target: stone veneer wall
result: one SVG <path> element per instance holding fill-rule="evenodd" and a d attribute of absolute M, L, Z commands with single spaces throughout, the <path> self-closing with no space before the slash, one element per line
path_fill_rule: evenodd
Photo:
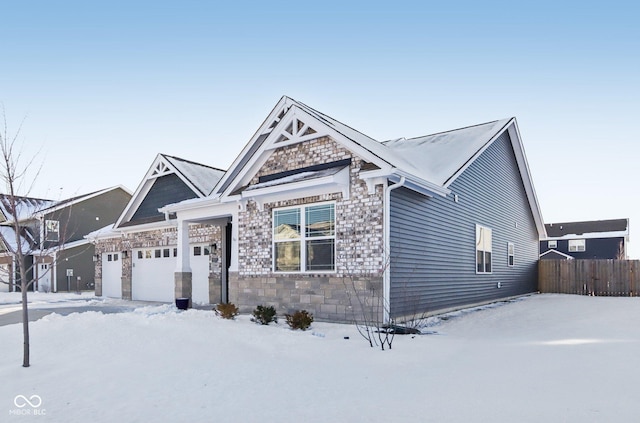
<path fill-rule="evenodd" d="M 131 299 L 132 265 L 132 248 L 149 248 L 173 246 L 177 246 L 177 227 L 167 227 L 160 229 L 137 232 L 125 233 L 117 237 L 99 240 L 95 246 L 95 254 L 102 256 L 103 253 L 128 251 L 128 257 L 121 257 L 122 265 L 122 294 L 124 299 Z M 219 247 L 221 244 L 221 228 L 217 226 L 199 224 L 189 226 L 189 244 L 208 243 L 216 243 Z M 210 270 L 209 279 L 210 293 L 209 297 L 212 302 L 218 302 L 220 297 L 221 259 L 221 248 L 217 248 L 210 254 Z M 95 289 L 97 297 L 102 295 L 102 261 L 98 259 L 95 263 Z"/>
<path fill-rule="evenodd" d="M 256 184 L 260 176 L 351 158 L 349 199 L 343 198 L 341 193 L 301 198 L 264 204 L 263 210 L 259 210 L 254 202 L 248 202 L 244 211 L 239 212 L 239 265 L 238 272 L 229 272 L 229 289 L 230 301 L 238 305 L 245 313 L 259 304 L 274 305 L 280 313 L 301 309 L 306 309 L 322 320 L 341 321 L 352 321 L 355 314 L 372 313 L 379 317 L 382 313 L 381 303 L 383 262 L 383 185 L 377 186 L 374 194 L 370 196 L 365 182 L 358 177 L 363 161 L 328 137 L 323 137 L 307 142 L 276 149 L 250 184 Z M 314 203 L 323 201 L 335 201 L 336 223 L 336 272 L 326 273 L 283 274 L 272 272 L 273 249 L 272 244 L 272 209 Z M 360 303 L 365 304 L 366 310 L 358 310 Z"/>

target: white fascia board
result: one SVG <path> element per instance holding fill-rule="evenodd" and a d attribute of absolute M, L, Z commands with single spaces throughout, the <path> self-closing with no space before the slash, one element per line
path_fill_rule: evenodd
<path fill-rule="evenodd" d="M 540 238 L 547 236 L 546 230 L 540 207 L 535 190 L 528 163 L 516 119 L 514 117 L 508 126 L 508 130 L 511 142 L 525 190 L 530 206 Z"/>
<path fill-rule="evenodd" d="M 188 210 L 192 210 L 211 207 L 221 203 L 220 199 L 222 198 L 218 195 L 208 197 L 191 199 L 182 201 L 183 202 L 169 204 L 162 207 L 158 209 L 159 212 L 164 214 L 168 213 L 179 212 Z"/>
<path fill-rule="evenodd" d="M 144 224 L 128 226 L 116 229 L 123 234 L 128 233 L 143 232 L 173 227 L 177 226 L 177 222 L 174 218 L 170 220 L 165 220 Z"/>
<path fill-rule="evenodd" d="M 284 95 L 278 102 L 253 135 L 245 146 L 213 189 L 212 193 L 216 192 L 218 186 L 222 187 L 232 175 L 235 168 L 239 166 L 243 159 L 251 150 L 251 148 L 261 135 L 274 132 L 275 128 L 269 129 L 269 127 L 276 119 L 278 115 L 285 107 L 289 107 L 294 101 Z M 225 192 L 233 192 L 235 188 L 231 185 L 238 185 L 236 184 L 230 184 L 227 188 Z M 241 172 L 233 178 L 238 180 L 244 172 Z M 249 166 L 250 162 L 246 164 L 245 169 Z M 258 154 L 259 150 L 255 153 Z"/>
<path fill-rule="evenodd" d="M 562 256 L 566 258 L 566 259 L 573 260 L 574 258 L 574 257 L 554 249 L 551 249 L 539 255 L 542 257 L 548 254 L 550 254 L 554 253 Z"/>
<path fill-rule="evenodd" d="M 217 202 L 215 203 L 210 203 L 206 206 L 191 208 L 186 208 L 176 211 L 178 220 L 183 221 L 187 221 L 195 223 L 199 222 L 203 223 L 214 224 L 216 220 L 222 220 L 229 219 L 227 218 L 237 216 L 238 206 L 236 203 L 223 203 Z"/>
<path fill-rule="evenodd" d="M 560 237 L 547 237 L 541 240 L 544 241 L 563 240 L 586 239 L 596 239 L 619 238 L 624 238 L 628 237 L 628 231 L 611 231 L 609 232 L 597 232 L 578 234 L 567 234 Z"/>

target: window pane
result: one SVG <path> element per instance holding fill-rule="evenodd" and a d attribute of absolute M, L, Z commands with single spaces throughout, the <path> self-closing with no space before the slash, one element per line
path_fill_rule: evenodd
<path fill-rule="evenodd" d="M 118 255 L 116 252 L 113 256 L 113 260 L 116 261 L 118 261 Z"/>
<path fill-rule="evenodd" d="M 477 251 L 476 264 L 477 262 L 477 272 L 479 273 L 483 273 L 484 271 L 484 253 L 481 251 Z"/>
<path fill-rule="evenodd" d="M 296 241 L 286 241 L 275 243 L 275 249 L 276 261 L 275 265 L 276 271 L 300 271 L 300 242 Z"/>
<path fill-rule="evenodd" d="M 157 249 L 154 253 L 155 253 L 155 258 L 161 258 L 161 250 Z"/>
<path fill-rule="evenodd" d="M 306 237 L 334 236 L 335 230 L 335 213 L 333 204 L 327 204 L 325 205 L 308 207 L 306 210 Z"/>
<path fill-rule="evenodd" d="M 170 249 L 163 249 L 163 257 L 166 258 L 170 257 Z"/>
<path fill-rule="evenodd" d="M 143 253 L 142 251 L 138 251 L 137 253 L 138 259 L 142 259 L 143 257 Z"/>
<path fill-rule="evenodd" d="M 295 239 L 300 239 L 300 209 L 291 209 L 289 210 L 279 210 L 274 212 L 274 240 Z"/>
<path fill-rule="evenodd" d="M 307 241 L 307 255 L 306 259 L 307 263 L 306 269 L 310 271 L 316 270 L 334 270 L 335 264 L 335 241 L 332 239 L 327 239 L 325 240 L 319 240 Z"/>
<path fill-rule="evenodd" d="M 201 247 L 199 246 L 194 246 L 193 251 L 193 255 L 196 256 L 200 256 L 201 254 Z"/>
<path fill-rule="evenodd" d="M 492 271 L 491 266 L 491 252 L 486 252 L 484 253 L 485 259 L 485 272 L 489 273 L 490 272 Z"/>
<path fill-rule="evenodd" d="M 509 266 L 513 266 L 514 264 L 514 256 L 509 256 Z"/>

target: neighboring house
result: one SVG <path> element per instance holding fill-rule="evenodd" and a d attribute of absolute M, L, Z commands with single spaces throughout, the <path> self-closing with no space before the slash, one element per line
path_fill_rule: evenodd
<path fill-rule="evenodd" d="M 384 319 L 415 315 L 475 304 L 536 291 L 539 240 L 546 235 L 516 120 L 511 118 L 417 138 L 379 142 L 289 97 L 283 97 L 209 195 L 160 208 L 165 216 L 174 217 L 176 266 L 174 287 L 176 297 L 195 297 L 197 276 L 190 249 L 193 235 L 192 225 L 204 223 L 218 227 L 221 238 L 217 248 L 219 263 L 225 263 L 217 277 L 210 277 L 210 286 L 220 286 L 211 302 L 231 301 L 247 312 L 259 304 L 273 304 L 280 313 L 304 308 L 322 320 L 351 321 L 361 305 L 376 318 Z"/>
<path fill-rule="evenodd" d="M 14 254 L 19 244 L 24 252 L 29 252 L 39 247 L 39 226 L 35 216 L 37 212 L 53 205 L 56 201 L 30 197 L 14 197 L 16 212 L 17 217 L 12 213 L 13 208 L 8 195 L 0 194 L 0 292 L 11 292 L 16 291 L 16 283 L 20 283 L 17 264 L 14 258 Z M 26 277 L 30 280 L 33 276 L 33 257 L 28 253 L 25 258 L 25 263 L 28 270 Z M 21 230 L 17 239 L 14 224 L 16 219 L 21 223 Z M 32 291 L 36 286 L 32 286 Z"/>
<path fill-rule="evenodd" d="M 540 243 L 541 259 L 554 259 L 570 257 L 578 259 L 624 259 L 628 258 L 627 247 L 629 240 L 629 219 L 616 219 L 593 221 L 571 222 L 545 224 L 547 236 Z"/>
<path fill-rule="evenodd" d="M 131 193 L 123 186 L 117 186 L 61 201 L 56 201 L 21 198 L 20 203 L 31 205 L 19 213 L 18 220 L 22 229 L 23 251 L 27 253 L 25 259 L 29 272 L 29 278 L 35 277 L 37 281 L 32 288 L 47 291 L 75 291 L 93 289 L 94 283 L 94 252 L 93 245 L 83 238 L 86 234 L 115 221 L 131 197 Z M 4 248 L 0 255 L 0 265 L 7 269 L 6 275 L 14 279 L 18 267 L 13 261 L 16 244 L 13 226 L 13 217 L 8 218 L 6 205 L 2 211 L 6 220 L 0 224 L 0 229 Z M 6 204 L 6 195 L 1 201 Z"/>
<path fill-rule="evenodd" d="M 174 275 L 177 264 L 177 249 L 190 248 L 193 276 L 192 298 L 194 302 L 203 303 L 219 302 L 219 281 L 210 289 L 210 280 L 218 280 L 221 272 L 219 253 L 221 236 L 219 226 L 211 224 L 210 219 L 189 224 L 189 240 L 184 244 L 180 244 L 177 238 L 177 221 L 172 213 L 162 213 L 157 210 L 168 204 L 185 200 L 206 197 L 224 174 L 222 170 L 164 154 L 158 154 L 128 203 L 114 224 L 89 234 L 86 239 L 95 244 L 96 253 L 95 272 L 95 291 L 97 296 L 138 300 L 172 302 L 176 296 L 174 286 Z"/>

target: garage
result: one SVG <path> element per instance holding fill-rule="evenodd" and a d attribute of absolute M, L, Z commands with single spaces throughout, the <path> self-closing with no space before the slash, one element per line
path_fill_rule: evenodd
<path fill-rule="evenodd" d="M 159 248 L 133 249 L 133 256 L 132 281 L 132 299 L 144 301 L 173 302 L 175 297 L 174 290 L 174 275 L 176 267 L 176 249 L 173 247 L 163 247 Z"/>
<path fill-rule="evenodd" d="M 122 298 L 122 281 L 121 283 L 122 265 L 119 253 L 115 253 L 102 253 L 102 296 L 113 298 Z"/>
<path fill-rule="evenodd" d="M 177 265 L 176 257 L 177 253 L 176 247 L 154 247 L 154 248 L 133 249 L 132 288 L 132 299 L 143 301 L 174 302 L 175 296 L 175 282 L 174 275 Z M 209 245 L 190 245 L 190 264 L 192 271 L 192 299 L 193 303 L 209 304 L 209 281 L 208 283 L 210 249 Z"/>

